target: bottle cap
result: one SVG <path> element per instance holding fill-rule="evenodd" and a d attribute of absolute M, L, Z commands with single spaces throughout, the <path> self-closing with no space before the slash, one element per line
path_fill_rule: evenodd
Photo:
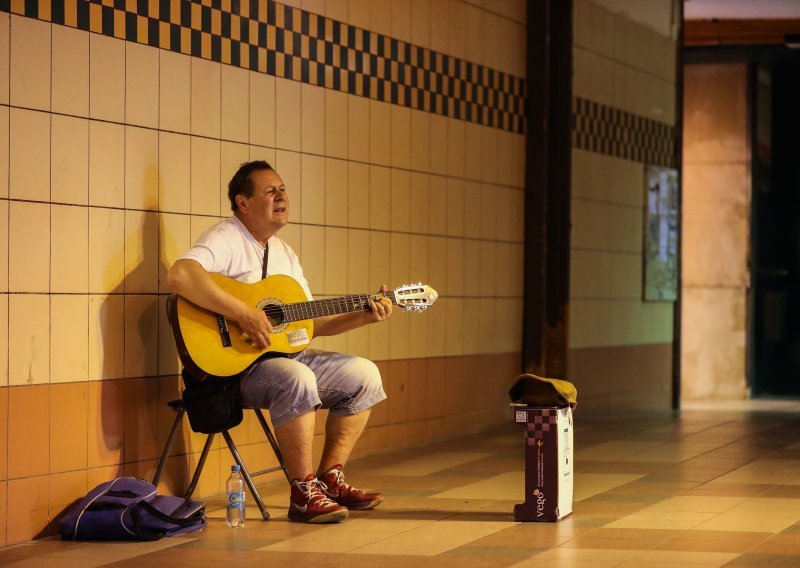
<path fill-rule="evenodd" d="M 231 471 L 234 472 L 239 472 L 241 468 L 240 467 L 238 464 L 231 466 Z"/>

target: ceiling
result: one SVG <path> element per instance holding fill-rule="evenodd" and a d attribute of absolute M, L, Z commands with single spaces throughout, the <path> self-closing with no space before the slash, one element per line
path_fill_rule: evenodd
<path fill-rule="evenodd" d="M 800 0 L 686 0 L 684 4 L 684 19 L 689 20 L 732 19 L 800 19 Z"/>

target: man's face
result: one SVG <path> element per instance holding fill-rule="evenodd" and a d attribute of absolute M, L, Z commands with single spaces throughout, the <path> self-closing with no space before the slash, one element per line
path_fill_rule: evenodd
<path fill-rule="evenodd" d="M 283 181 L 274 170 L 256 170 L 249 175 L 254 187 L 252 197 L 244 197 L 245 201 L 239 208 L 254 222 L 267 228 L 276 230 L 281 228 L 287 224 L 289 219 L 288 198 Z"/>

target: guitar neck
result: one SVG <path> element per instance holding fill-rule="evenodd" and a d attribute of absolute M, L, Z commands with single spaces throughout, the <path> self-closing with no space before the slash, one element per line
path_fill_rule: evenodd
<path fill-rule="evenodd" d="M 370 300 L 376 301 L 382 297 L 388 298 L 393 304 L 397 304 L 394 291 L 387 291 L 373 294 L 354 295 L 310 301 L 284 304 L 284 312 L 286 317 L 285 321 L 289 322 L 313 319 L 319 317 L 364 311 L 371 311 Z"/>

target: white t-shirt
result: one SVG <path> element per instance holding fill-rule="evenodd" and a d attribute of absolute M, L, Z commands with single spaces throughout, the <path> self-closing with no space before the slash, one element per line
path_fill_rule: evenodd
<path fill-rule="evenodd" d="M 190 250 L 179 258 L 196 260 L 207 272 L 218 273 L 246 283 L 254 283 L 261 280 L 264 249 L 236 216 L 232 216 L 213 226 L 204 232 Z M 309 301 L 313 299 L 309 287 L 298 258 L 292 248 L 277 236 L 269 238 L 268 275 L 283 274 L 294 278 L 304 290 Z"/>

